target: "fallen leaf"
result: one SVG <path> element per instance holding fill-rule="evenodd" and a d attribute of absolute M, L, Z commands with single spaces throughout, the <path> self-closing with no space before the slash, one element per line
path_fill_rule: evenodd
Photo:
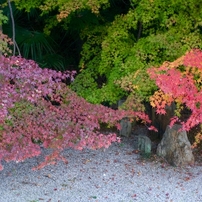
<path fill-rule="evenodd" d="M 190 179 L 190 177 L 186 177 L 185 176 L 184 181 L 189 181 Z"/>

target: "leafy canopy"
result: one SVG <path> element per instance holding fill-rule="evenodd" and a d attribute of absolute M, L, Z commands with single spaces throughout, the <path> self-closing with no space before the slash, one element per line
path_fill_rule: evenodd
<path fill-rule="evenodd" d="M 101 103 L 105 102 L 114 103 L 119 99 L 123 97 L 127 97 L 131 93 L 143 100 L 148 100 L 157 88 L 154 83 L 148 76 L 146 69 L 152 66 L 157 66 L 161 64 L 165 61 L 173 61 L 193 48 L 201 48 L 201 30 L 202 26 L 201 3 L 196 0 L 189 0 L 183 3 L 179 0 L 167 0 L 163 1 L 159 0 L 129 0 L 131 1 L 113 0 L 63 0 L 55 1 L 47 0 L 43 1 L 21 0 L 14 0 L 17 7 L 29 11 L 34 8 L 39 9 L 42 16 L 46 17 L 44 31 L 49 34 L 54 28 L 59 26 L 66 30 L 75 34 L 80 39 L 79 65 L 80 71 L 74 82 L 72 83 L 71 88 L 81 96 L 93 103 Z M 126 87 L 133 90 L 126 90 Z"/>

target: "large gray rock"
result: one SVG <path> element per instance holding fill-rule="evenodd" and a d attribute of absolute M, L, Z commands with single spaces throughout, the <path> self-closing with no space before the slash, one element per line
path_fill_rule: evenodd
<path fill-rule="evenodd" d="M 171 129 L 168 125 L 162 139 L 162 140 L 158 146 L 157 149 L 157 155 L 158 155 L 166 159 L 169 164 L 176 166 L 181 166 L 194 163 L 194 157 L 191 149 L 191 145 L 187 137 L 187 133 L 185 131 L 179 132 L 179 130 L 181 127 L 181 125 L 174 125 Z"/>

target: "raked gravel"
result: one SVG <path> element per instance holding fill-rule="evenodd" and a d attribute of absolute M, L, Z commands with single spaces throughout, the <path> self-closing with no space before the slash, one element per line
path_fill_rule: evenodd
<path fill-rule="evenodd" d="M 133 141 L 123 140 L 122 144 L 115 143 L 105 150 L 92 151 L 92 150 L 77 151 L 70 149 L 64 150 L 64 155 L 68 160 L 68 165 L 61 162 L 54 166 L 48 166 L 40 170 L 32 171 L 32 167 L 36 166 L 42 159 L 43 155 L 17 164 L 14 162 L 4 163 L 4 170 L 0 172 L 0 202 L 202 202 L 202 166 L 198 165 L 181 168 L 172 167 L 167 165 L 163 167 L 162 162 L 156 161 L 145 161 L 140 160 L 139 155 L 134 153 Z"/>

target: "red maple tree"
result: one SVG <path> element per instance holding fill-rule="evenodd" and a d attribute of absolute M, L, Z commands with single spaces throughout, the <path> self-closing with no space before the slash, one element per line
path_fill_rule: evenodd
<path fill-rule="evenodd" d="M 202 123 L 202 51 L 198 49 L 195 49 L 188 52 L 183 56 L 179 58 L 173 62 L 164 62 L 164 64 L 158 68 L 153 67 L 148 70 L 150 76 L 156 83 L 159 89 L 150 99 L 151 105 L 157 109 L 157 113 L 165 114 L 165 109 L 166 105 L 170 105 L 172 102 L 176 102 L 178 107 L 176 111 L 179 114 L 180 111 L 184 106 L 192 112 L 187 120 L 180 120 L 180 116 L 175 116 L 171 119 L 170 126 L 179 121 L 182 125 L 182 130 L 188 131 L 192 128 Z"/>
<path fill-rule="evenodd" d="M 97 149 L 104 147 L 109 147 L 111 143 L 120 140 L 115 133 L 103 134 L 100 130 L 100 123 L 106 123 L 110 126 L 116 126 L 119 128 L 119 121 L 124 117 L 136 117 L 150 123 L 148 116 L 141 112 L 137 112 L 120 110 L 115 110 L 99 105 L 90 104 L 70 90 L 66 84 L 67 79 L 73 80 L 75 73 L 67 71 L 63 73 L 48 69 L 41 69 L 34 61 L 28 60 L 18 57 L 6 57 L 2 56 L 0 59 L 0 89 L 1 93 L 0 102 L 0 160 L 21 162 L 28 158 L 40 155 L 42 147 L 52 149 L 52 153 L 45 158 L 45 161 L 40 164 L 37 168 L 41 168 L 46 165 L 55 163 L 58 160 L 67 161 L 60 154 L 62 150 L 69 147 L 80 150 L 84 148 Z M 0 171 L 4 168 L 0 165 Z"/>

